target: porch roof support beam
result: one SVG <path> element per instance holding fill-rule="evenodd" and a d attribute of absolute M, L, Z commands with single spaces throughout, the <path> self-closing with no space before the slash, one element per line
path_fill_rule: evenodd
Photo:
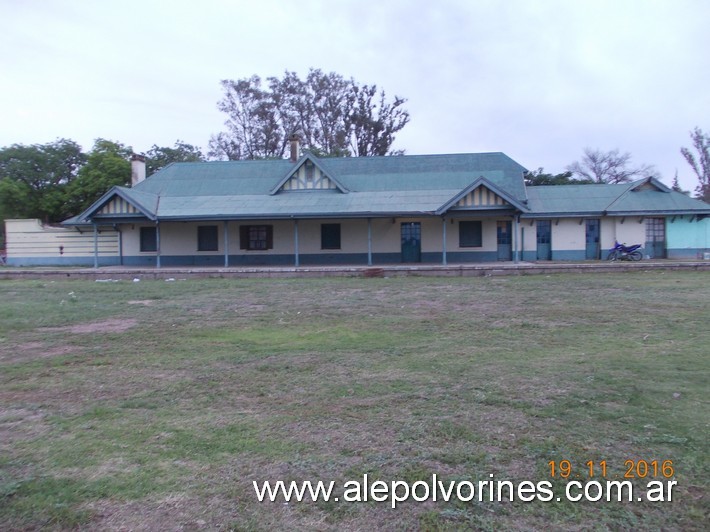
<path fill-rule="evenodd" d="M 228 221 L 225 220 L 223 223 L 223 227 L 224 261 L 224 267 L 227 268 L 229 267 L 229 229 L 228 231 L 229 226 Z"/>
<path fill-rule="evenodd" d="M 161 246 L 160 229 L 160 225 L 158 221 L 156 221 L 156 268 L 161 268 Z"/>
<path fill-rule="evenodd" d="M 372 266 L 373 263 L 372 258 L 372 219 L 368 217 L 367 222 L 367 231 L 368 229 L 367 235 L 368 247 L 367 262 L 368 266 Z"/>
<path fill-rule="evenodd" d="M 300 267 L 299 244 L 299 237 L 298 220 L 294 218 L 294 261 L 295 267 Z"/>
<path fill-rule="evenodd" d="M 447 222 L 446 217 L 442 217 L 442 264 L 447 266 Z"/>
<path fill-rule="evenodd" d="M 94 268 L 97 269 L 99 264 L 98 261 L 98 228 L 96 223 L 94 221 L 93 226 L 93 234 L 94 256 Z"/>

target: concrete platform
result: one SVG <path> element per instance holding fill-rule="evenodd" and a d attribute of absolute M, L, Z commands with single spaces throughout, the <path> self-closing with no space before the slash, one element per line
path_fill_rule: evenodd
<path fill-rule="evenodd" d="M 558 262 L 512 263 L 513 262 L 438 265 L 434 264 L 402 264 L 367 266 L 360 265 L 344 266 L 262 267 L 174 267 L 158 268 L 103 267 L 97 268 L 40 267 L 28 268 L 0 267 L 0 279 L 87 279 L 99 281 L 104 280 L 215 278 L 287 278 L 328 277 L 401 277 L 410 276 L 465 277 L 515 275 L 533 275 L 563 273 L 600 273 L 666 270 L 710 271 L 710 261 L 688 261 L 654 260 L 635 262 L 617 262 L 591 261 L 579 263 Z"/>

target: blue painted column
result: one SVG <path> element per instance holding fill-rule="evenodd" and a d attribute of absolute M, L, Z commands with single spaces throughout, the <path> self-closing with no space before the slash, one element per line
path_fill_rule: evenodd
<path fill-rule="evenodd" d="M 299 246 L 299 241 L 298 220 L 294 218 L 294 249 L 295 267 L 300 267 Z"/>
<path fill-rule="evenodd" d="M 373 262 L 372 261 L 372 219 L 368 217 L 367 221 L 368 233 L 368 266 L 372 266 Z"/>
<path fill-rule="evenodd" d="M 447 221 L 445 217 L 442 217 L 442 264 L 447 266 Z"/>
<path fill-rule="evenodd" d="M 160 226 L 158 221 L 156 221 L 156 268 L 161 268 L 161 247 L 160 230 Z"/>
<path fill-rule="evenodd" d="M 513 222 L 513 240 L 512 238 L 513 246 L 513 255 L 514 263 L 519 263 L 519 247 L 518 242 L 519 238 L 518 234 L 519 230 L 519 215 L 515 215 Z"/>
<path fill-rule="evenodd" d="M 94 268 L 97 269 L 98 267 L 98 232 L 97 225 L 94 221 L 93 226 L 94 248 Z"/>
<path fill-rule="evenodd" d="M 229 267 L 229 240 L 228 225 L 228 221 L 223 221 L 223 228 L 224 250 L 224 266 L 225 268 Z"/>

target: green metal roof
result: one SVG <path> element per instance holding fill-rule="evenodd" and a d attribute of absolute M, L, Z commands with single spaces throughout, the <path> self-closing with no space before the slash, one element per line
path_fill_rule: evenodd
<path fill-rule="evenodd" d="M 524 205 L 526 194 L 523 179 L 524 168 L 502 153 L 346 158 L 316 158 L 309 153 L 296 163 L 284 160 L 238 161 L 171 164 L 132 188 L 115 187 L 80 216 L 80 220 L 88 220 L 116 194 L 133 203 L 151 219 L 186 219 L 272 217 L 412 215 L 433 214 L 463 190 L 478 180 L 500 191 L 519 205 Z M 338 185 L 338 190 L 283 191 L 278 189 L 307 159 L 312 161 Z"/>
<path fill-rule="evenodd" d="M 681 193 L 673 191 L 656 180 L 647 178 L 631 183 L 611 185 L 603 184 L 587 185 L 540 186 L 528 187 L 528 205 L 531 212 L 522 216 L 608 215 L 687 214 L 710 214 L 710 205 Z"/>
<path fill-rule="evenodd" d="M 622 185 L 577 185 L 525 187 L 523 179 L 524 168 L 502 153 L 345 158 L 317 158 L 308 153 L 296 163 L 284 160 L 238 161 L 171 164 L 132 188 L 114 187 L 82 214 L 66 223 L 79 225 L 94 220 L 121 219 L 114 215 L 96 215 L 116 194 L 131 203 L 150 220 L 227 219 L 314 217 L 340 217 L 442 215 L 455 208 L 459 198 L 479 186 L 485 186 L 509 203 L 504 207 L 477 207 L 478 211 L 503 209 L 530 217 L 553 216 L 597 216 L 607 214 L 710 214 L 710 205 L 670 190 L 653 178 Z M 284 190 L 280 188 L 306 160 L 310 160 L 337 185 L 337 189 L 321 190 Z"/>

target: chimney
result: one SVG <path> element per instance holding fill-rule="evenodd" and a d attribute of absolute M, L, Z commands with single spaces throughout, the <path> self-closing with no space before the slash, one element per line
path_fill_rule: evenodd
<path fill-rule="evenodd" d="M 299 156 L 299 143 L 300 139 L 297 133 L 292 133 L 289 138 L 290 144 L 290 161 L 294 163 L 298 160 Z"/>
<path fill-rule="evenodd" d="M 133 153 L 131 157 L 131 186 L 134 187 L 141 182 L 145 180 L 146 176 L 146 169 L 145 156 Z"/>

